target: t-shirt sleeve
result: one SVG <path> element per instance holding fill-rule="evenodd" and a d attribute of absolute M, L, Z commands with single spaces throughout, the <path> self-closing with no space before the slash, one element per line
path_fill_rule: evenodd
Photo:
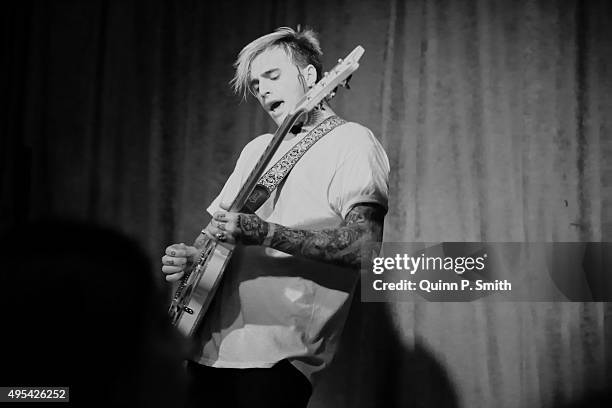
<path fill-rule="evenodd" d="M 389 164 L 387 156 L 383 148 L 378 141 L 367 128 L 360 127 L 354 130 L 354 134 L 350 136 L 350 145 L 342 157 L 329 186 L 328 195 L 331 208 L 344 219 L 353 206 L 359 203 L 376 203 L 388 210 L 388 190 Z"/>

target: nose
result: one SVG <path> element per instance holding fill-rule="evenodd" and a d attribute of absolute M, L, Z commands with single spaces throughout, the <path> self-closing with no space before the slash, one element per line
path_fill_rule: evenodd
<path fill-rule="evenodd" d="M 270 94 L 270 87 L 268 81 L 267 81 L 264 79 L 263 79 L 259 81 L 259 86 L 258 91 L 261 98 Z"/>

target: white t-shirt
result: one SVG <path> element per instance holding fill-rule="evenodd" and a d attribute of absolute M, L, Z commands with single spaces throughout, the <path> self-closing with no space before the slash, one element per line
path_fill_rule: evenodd
<path fill-rule="evenodd" d="M 202 344 L 197 362 L 209 366 L 239 368 L 269 367 L 286 358 L 312 381 L 312 375 L 326 366 L 331 360 L 346 317 L 359 272 L 354 270 L 292 256 L 273 249 L 256 246 L 238 246 L 199 332 Z M 356 203 L 376 203 L 387 209 L 389 164 L 385 151 L 370 130 L 356 123 L 349 122 L 337 127 L 312 146 L 298 162 L 284 181 L 256 213 L 264 220 L 291 228 L 312 230 L 337 227 Z M 206 210 L 211 214 L 220 209 L 219 203 L 232 201 L 273 136 L 267 133 L 256 138 L 245 146 L 233 171 L 219 195 Z M 271 166 L 306 135 L 302 134 L 282 143 L 267 167 Z"/>

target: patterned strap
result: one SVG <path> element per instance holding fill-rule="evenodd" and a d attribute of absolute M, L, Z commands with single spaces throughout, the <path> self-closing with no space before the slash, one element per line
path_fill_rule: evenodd
<path fill-rule="evenodd" d="M 271 194 L 292 169 L 299 160 L 315 143 L 332 130 L 338 126 L 347 122 L 336 116 L 331 116 L 325 120 L 320 124 L 301 140 L 297 143 L 280 159 L 260 178 L 257 184 L 265 188 Z"/>
<path fill-rule="evenodd" d="M 332 130 L 338 126 L 347 123 L 335 115 L 326 119 L 301 140 L 297 143 L 260 178 L 245 203 L 241 210 L 242 212 L 253 213 L 269 198 L 272 193 L 292 169 L 299 160 L 315 143 Z"/>

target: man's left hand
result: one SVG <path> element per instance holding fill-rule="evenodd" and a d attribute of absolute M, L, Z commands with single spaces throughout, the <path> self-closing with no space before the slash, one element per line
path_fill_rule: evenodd
<path fill-rule="evenodd" d="M 204 232 L 213 240 L 234 244 L 239 243 L 246 245 L 262 245 L 269 231 L 269 224 L 254 214 L 249 214 L 233 212 L 229 212 L 230 204 L 222 203 L 221 207 L 224 211 L 218 211 L 213 214 L 213 218 L 209 226 Z"/>

